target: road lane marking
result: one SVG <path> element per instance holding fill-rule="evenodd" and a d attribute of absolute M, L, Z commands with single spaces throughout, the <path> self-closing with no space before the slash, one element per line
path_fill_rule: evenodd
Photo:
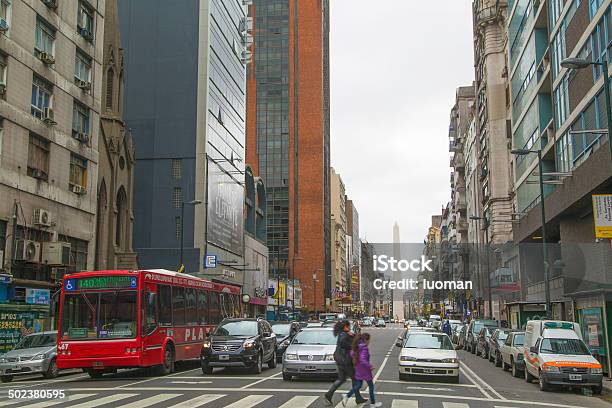
<path fill-rule="evenodd" d="M 65 377 L 60 379 L 52 380 L 42 380 L 33 382 L 29 382 L 26 384 L 19 385 L 15 384 L 0 387 L 0 390 L 7 388 L 14 389 L 19 388 L 19 389 L 23 388 L 27 388 L 43 384 L 47 385 L 48 384 L 67 382 L 74 380 L 89 378 L 89 375 L 79 375 L 81 376 L 67 378 Z"/>
<path fill-rule="evenodd" d="M 394 342 L 384 358 L 383 362 L 376 373 L 373 379 L 373 382 L 376 383 L 384 368 L 389 358 L 390 354 L 395 346 L 395 342 Z"/>
<path fill-rule="evenodd" d="M 435 391 L 448 391 L 452 392 L 453 390 L 449 388 L 445 388 L 441 387 L 439 388 L 431 387 L 413 386 L 409 386 L 405 388 L 408 389 L 426 390 Z"/>
<path fill-rule="evenodd" d="M 282 372 L 279 372 L 275 374 L 268 377 L 267 377 L 260 379 L 259 380 L 248 384 L 242 387 L 242 389 L 246 389 L 254 385 L 256 385 L 260 383 L 278 376 L 282 374 Z"/>
<path fill-rule="evenodd" d="M 442 401 L 443 408 L 469 408 L 469 405 L 465 403 L 460 403 L 444 401 L 443 403 Z"/>
<path fill-rule="evenodd" d="M 394 408 L 418 408 L 418 401 L 416 400 L 401 400 L 393 399 L 391 407 Z"/>
<path fill-rule="evenodd" d="M 184 381 L 180 380 L 182 381 L 171 381 L 168 383 L 175 384 L 211 384 L 214 382 L 210 381 Z"/>
<path fill-rule="evenodd" d="M 483 389 L 481 385 L 479 384 L 464 370 L 463 365 L 461 365 L 460 368 L 460 372 L 462 372 L 467 379 L 473 383 L 484 396 L 488 399 L 492 399 L 491 395 Z"/>
<path fill-rule="evenodd" d="M 500 399 L 505 400 L 507 399 L 504 397 L 498 392 L 490 385 L 481 378 L 472 370 L 465 364 L 462 367 L 468 371 L 469 371 L 472 376 L 479 381 Z"/>
<path fill-rule="evenodd" d="M 464 400 L 468 401 L 503 402 L 495 398 L 489 398 L 465 396 L 460 396 L 445 394 L 409 393 L 384 391 L 377 391 L 376 395 L 386 395 L 396 397 L 425 398 Z M 203 387 L 135 387 L 126 390 L 131 392 L 140 391 L 170 391 L 175 392 L 182 391 L 191 392 L 195 391 L 208 392 L 239 392 L 244 394 L 245 390 L 241 388 L 225 388 Z M 250 392 L 261 392 L 276 393 L 283 392 L 296 394 L 311 393 L 322 394 L 328 391 L 328 389 L 288 388 L 283 389 L 277 388 L 258 388 L 247 390 Z M 585 406 L 568 405 L 545 402 L 539 402 L 519 400 L 506 400 L 502 403 L 522 406 L 540 406 L 562 408 L 590 408 Z M 65 389 L 65 393 L 72 392 L 96 392 L 107 391 L 116 392 L 117 387 L 106 387 L 104 388 L 85 388 Z M 100 400 L 96 400 L 97 405 L 101 405 Z M 84 406 L 76 408 L 92 408 Z M 128 396 L 136 395 L 135 393 Z M 345 389 L 343 392 L 349 391 Z M 243 408 L 239 406 L 235 408 Z"/>
<path fill-rule="evenodd" d="M 208 395 L 203 395 L 189 400 L 178 403 L 167 408 L 195 408 L 209 403 L 218 399 L 226 396 L 226 394 L 206 394 Z"/>
<path fill-rule="evenodd" d="M 444 385 L 452 388 L 456 387 L 477 388 L 477 386 L 473 384 L 447 384 L 449 385 L 444 384 Z M 378 380 L 379 383 L 384 383 L 405 384 L 409 384 L 411 383 L 406 381 L 400 380 Z M 437 382 L 431 382 L 419 381 L 418 384 L 423 385 L 441 385 L 441 383 Z"/>
<path fill-rule="evenodd" d="M 254 406 L 272 397 L 272 395 L 250 395 L 246 397 L 229 405 L 225 406 L 225 408 L 249 408 Z"/>
<path fill-rule="evenodd" d="M 320 397 L 317 396 L 295 396 L 277 408 L 307 408 L 315 401 Z"/>
<path fill-rule="evenodd" d="M 153 396 L 120 406 L 123 408 L 145 408 L 158 403 L 161 403 L 180 396 L 184 394 L 160 394 Z"/>
<path fill-rule="evenodd" d="M 128 398 L 133 397 L 139 394 L 116 394 L 97 399 L 95 401 L 95 406 L 99 406 L 101 405 L 108 404 Z M 74 405 L 70 405 L 70 408 L 92 408 L 92 402 L 85 402 L 83 403 Z"/>

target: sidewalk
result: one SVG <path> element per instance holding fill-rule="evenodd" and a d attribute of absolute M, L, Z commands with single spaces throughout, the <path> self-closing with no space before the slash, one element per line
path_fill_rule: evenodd
<path fill-rule="evenodd" d="M 612 380 L 608 378 L 604 377 L 602 384 L 603 386 L 603 392 L 601 393 L 605 394 L 612 395 Z"/>

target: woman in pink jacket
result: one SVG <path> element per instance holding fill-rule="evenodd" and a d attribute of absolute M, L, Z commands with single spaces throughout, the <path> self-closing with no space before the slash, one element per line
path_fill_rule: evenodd
<path fill-rule="evenodd" d="M 382 406 L 382 402 L 376 402 L 375 399 L 373 377 L 372 373 L 373 367 L 370 362 L 370 355 L 368 346 L 370 338 L 370 333 L 363 333 L 356 336 L 353 342 L 352 350 L 350 354 L 353 359 L 355 370 L 355 382 L 352 389 L 344 396 L 342 402 L 345 407 L 349 399 L 362 387 L 364 381 L 366 381 L 368 385 L 371 407 L 378 407 Z"/>

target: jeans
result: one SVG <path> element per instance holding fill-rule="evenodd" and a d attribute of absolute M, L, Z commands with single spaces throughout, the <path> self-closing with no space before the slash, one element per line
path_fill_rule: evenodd
<path fill-rule="evenodd" d="M 331 400 L 336 390 L 345 383 L 348 378 L 350 378 L 350 372 L 344 367 L 338 365 L 338 377 L 331 386 L 327 393 L 325 394 L 328 399 Z M 357 390 L 354 394 L 357 400 L 363 399 L 359 391 L 359 386 Z M 355 387 L 357 381 L 352 379 L 352 387 Z"/>
<path fill-rule="evenodd" d="M 352 389 L 348 392 L 347 397 L 349 398 L 354 394 L 356 395 L 356 399 L 363 382 L 363 380 L 355 380 Z M 367 380 L 368 387 L 370 399 L 370 403 L 375 405 L 374 386 L 373 380 Z"/>

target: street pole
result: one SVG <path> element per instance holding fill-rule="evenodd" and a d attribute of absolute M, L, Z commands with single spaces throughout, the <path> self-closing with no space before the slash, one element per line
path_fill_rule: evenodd
<path fill-rule="evenodd" d="M 542 249 L 543 255 L 544 277 L 545 292 L 546 314 L 547 319 L 551 319 L 552 315 L 550 296 L 548 258 L 546 234 L 546 216 L 545 212 L 543 170 L 542 155 L 541 150 L 537 150 L 538 160 L 539 181 L 540 197 L 540 202 L 542 226 Z M 609 99 L 609 90 L 606 84 L 606 93 L 608 99 L 607 106 L 608 112 L 610 108 Z M 607 69 L 607 63 L 603 66 Z M 607 78 L 607 71 L 606 69 L 605 77 Z M 609 122 L 607 126 L 611 126 Z"/>
<path fill-rule="evenodd" d="M 316 272 L 317 271 L 313 272 L 313 306 L 314 316 L 316 319 L 317 313 L 316 292 Z"/>
<path fill-rule="evenodd" d="M 184 212 L 185 202 L 181 202 L 181 222 L 180 227 L 181 225 L 180 238 L 180 254 L 179 269 L 183 269 L 183 262 L 184 240 Z"/>
<path fill-rule="evenodd" d="M 486 250 L 487 264 L 487 280 L 488 298 L 489 314 L 489 318 L 491 319 L 493 318 L 492 303 L 491 282 L 490 275 L 490 252 L 489 254 L 490 246 L 488 233 L 489 221 L 485 216 L 484 220 L 485 228 L 485 240 L 487 244 Z"/>

